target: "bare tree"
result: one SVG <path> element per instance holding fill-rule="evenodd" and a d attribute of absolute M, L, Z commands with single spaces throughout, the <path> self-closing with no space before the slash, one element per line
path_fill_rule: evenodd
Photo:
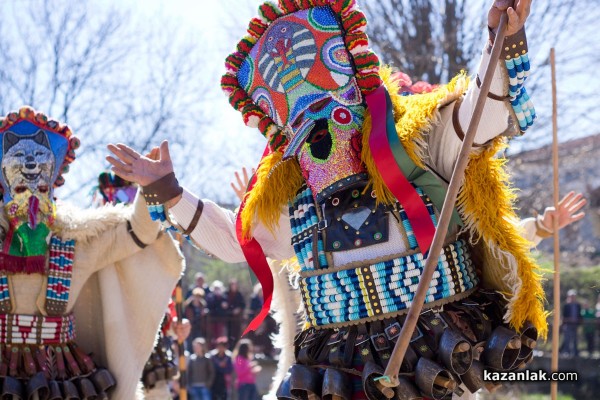
<path fill-rule="evenodd" d="M 25 13 L 20 12 L 21 3 L 14 1 L 3 4 L 0 8 L 6 21 L 0 25 L 0 52 L 5 55 L 0 67 L 0 113 L 4 114 L 24 104 L 28 104 L 68 124 L 82 140 L 82 148 L 78 150 L 78 166 L 69 174 L 62 197 L 73 197 L 85 201 L 88 189 L 94 184 L 98 174 L 105 165 L 105 146 L 110 140 L 123 142 L 145 152 L 168 136 L 179 150 L 175 162 L 184 176 L 187 169 L 181 166 L 192 161 L 192 152 L 186 144 L 202 142 L 202 132 L 211 124 L 204 106 L 210 99 L 206 97 L 207 78 L 214 78 L 214 73 L 206 74 L 211 65 L 202 62 L 201 42 L 182 27 L 166 21 L 155 24 L 137 23 L 126 10 L 95 5 L 90 1 L 67 0 L 33 0 L 26 5 L 31 12 Z"/>

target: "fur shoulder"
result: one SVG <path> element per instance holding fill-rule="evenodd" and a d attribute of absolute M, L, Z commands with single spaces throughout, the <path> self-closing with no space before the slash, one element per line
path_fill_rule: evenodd
<path fill-rule="evenodd" d="M 104 232 L 129 219 L 133 212 L 133 207 L 120 205 L 108 205 L 98 208 L 82 209 L 71 204 L 61 202 L 57 204 L 57 214 L 54 229 L 60 236 L 66 239 L 74 239 L 79 242 L 86 242 L 100 235 Z"/>

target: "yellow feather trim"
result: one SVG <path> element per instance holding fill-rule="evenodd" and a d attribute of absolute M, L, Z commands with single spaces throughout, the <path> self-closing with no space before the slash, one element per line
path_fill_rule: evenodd
<path fill-rule="evenodd" d="M 281 210 L 284 205 L 293 200 L 304 181 L 297 161 L 293 159 L 282 161 L 282 155 L 279 151 L 268 155 L 262 159 L 257 171 L 257 180 L 253 189 L 247 194 L 246 203 L 241 215 L 242 221 L 242 233 L 245 238 L 251 237 L 253 224 L 257 220 L 264 224 L 271 232 L 278 223 L 281 214 Z"/>
<path fill-rule="evenodd" d="M 515 190 L 510 186 L 509 177 L 503 167 L 507 160 L 493 157 L 506 146 L 502 138 L 497 138 L 494 143 L 479 154 L 473 153 L 465 174 L 464 184 L 457 201 L 457 207 L 471 235 L 471 243 L 481 240 L 487 246 L 486 255 L 482 271 L 483 286 L 500 291 L 509 301 L 505 321 L 517 330 L 521 330 L 527 321 L 531 322 L 537 329 L 541 337 L 545 338 L 547 334 L 547 313 L 543 307 L 545 296 L 541 283 L 541 270 L 530 255 L 531 243 L 523 237 L 514 222 L 519 220 L 513 206 L 516 196 Z"/>

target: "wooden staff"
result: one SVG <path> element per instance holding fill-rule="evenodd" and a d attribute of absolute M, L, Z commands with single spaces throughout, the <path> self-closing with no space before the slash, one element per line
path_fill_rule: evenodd
<path fill-rule="evenodd" d="M 178 348 L 179 381 L 180 388 L 179 397 L 180 400 L 187 400 L 187 390 L 186 367 L 186 363 L 184 343 L 184 339 L 178 336 L 177 340 Z M 177 284 L 175 291 L 175 306 L 178 322 L 180 324 L 183 320 L 183 306 L 182 279 L 180 279 Z"/>
<path fill-rule="evenodd" d="M 419 280 L 419 284 L 399 337 L 396 343 L 383 377 L 376 382 L 377 387 L 386 397 L 391 398 L 394 394 L 391 388 L 399 386 L 398 374 L 408 346 L 424 304 L 431 280 L 437 266 L 439 255 L 442 249 L 456 200 L 462 183 L 477 129 L 479 124 L 495 70 L 502 48 L 506 32 L 507 14 L 503 13 L 501 17 L 496 37 L 492 49 L 489 63 L 486 69 L 485 73 L 476 102 L 472 117 L 465 135 L 461 149 L 447 191 L 437 227 L 425 266 Z"/>
<path fill-rule="evenodd" d="M 554 308 L 552 332 L 552 344 L 551 367 L 552 372 L 558 372 L 559 340 L 560 308 L 560 265 L 559 258 L 560 254 L 559 249 L 559 224 L 558 215 L 555 214 L 553 220 L 554 257 L 553 292 L 553 298 Z M 555 49 L 551 47 L 550 54 L 552 90 L 552 113 L 553 135 L 552 153 L 553 159 L 553 197 L 555 210 L 559 211 L 559 185 L 558 162 L 557 107 L 557 98 L 555 68 Z M 551 381 L 551 399 L 556 400 L 558 391 L 557 381 Z"/>

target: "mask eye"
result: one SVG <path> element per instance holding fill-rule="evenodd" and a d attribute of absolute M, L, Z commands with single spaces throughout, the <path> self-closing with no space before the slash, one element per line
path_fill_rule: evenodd
<path fill-rule="evenodd" d="M 281 30 L 281 33 L 285 33 L 287 30 L 286 26 L 285 28 L 284 26 Z"/>
<path fill-rule="evenodd" d="M 299 115 L 298 115 L 292 124 L 292 128 L 296 129 L 297 128 L 301 126 L 304 120 L 305 116 L 305 112 L 303 112 Z"/>
<path fill-rule="evenodd" d="M 317 113 L 324 109 L 332 100 L 331 98 L 326 98 L 324 99 L 319 101 L 309 106 L 309 110 L 314 113 Z"/>
<path fill-rule="evenodd" d="M 268 41 L 271 42 L 273 41 L 273 37 L 271 35 L 269 38 L 268 36 Z"/>
<path fill-rule="evenodd" d="M 336 107 L 332 112 L 332 118 L 337 124 L 342 125 L 348 125 L 352 120 L 352 116 L 349 110 L 343 107 Z"/>

